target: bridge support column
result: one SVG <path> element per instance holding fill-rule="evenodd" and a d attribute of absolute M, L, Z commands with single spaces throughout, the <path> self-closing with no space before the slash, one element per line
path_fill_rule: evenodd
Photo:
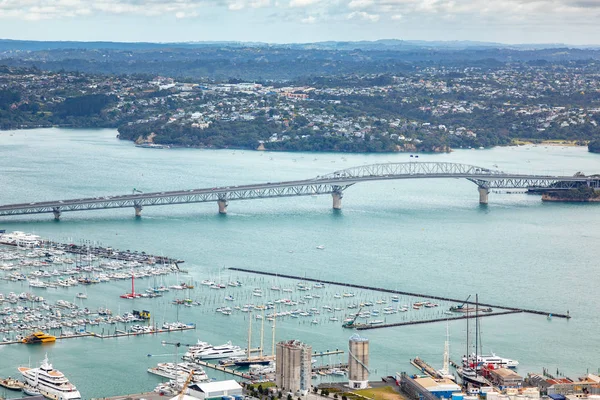
<path fill-rule="evenodd" d="M 342 208 L 342 204 L 341 199 L 342 201 L 343 195 L 341 191 L 339 192 L 334 192 L 332 193 L 333 205 L 333 209 L 336 210 L 341 210 Z"/>
<path fill-rule="evenodd" d="M 60 208 L 56 207 L 54 208 L 53 209 L 54 218 L 56 221 L 60 220 L 61 212 Z"/>
<path fill-rule="evenodd" d="M 478 188 L 479 194 L 479 203 L 482 204 L 488 204 L 488 199 L 489 189 L 484 187 L 480 187 Z"/>
<path fill-rule="evenodd" d="M 140 217 L 142 216 L 142 212 L 143 208 L 141 205 L 136 205 L 134 206 L 135 210 L 135 216 L 139 218 Z"/>
<path fill-rule="evenodd" d="M 227 208 L 228 204 L 227 200 L 223 199 L 221 199 L 217 201 L 218 203 L 219 214 L 225 215 L 226 213 L 227 215 Z"/>

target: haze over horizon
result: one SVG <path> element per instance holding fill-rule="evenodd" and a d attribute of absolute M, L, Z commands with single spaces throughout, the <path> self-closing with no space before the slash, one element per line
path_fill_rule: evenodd
<path fill-rule="evenodd" d="M 590 45 L 597 41 L 600 1 L 585 0 L 367 0 L 175 0 L 170 2 L 159 0 L 5 0 L 0 2 L 0 37 L 10 39 L 37 40 L 143 42 L 181 42 L 226 41 L 278 43 L 303 43 L 327 41 L 345 41 L 376 40 L 385 38 L 406 40 L 451 41 L 467 40 L 511 44 L 534 43 L 563 43 L 573 45 Z"/>

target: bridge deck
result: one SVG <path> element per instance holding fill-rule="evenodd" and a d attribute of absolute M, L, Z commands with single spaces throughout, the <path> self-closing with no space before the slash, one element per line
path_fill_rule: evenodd
<path fill-rule="evenodd" d="M 48 213 L 54 213 L 57 219 L 62 212 L 120 208 L 135 208 L 138 213 L 146 206 L 210 202 L 222 202 L 225 206 L 228 201 L 331 194 L 340 194 L 346 189 L 356 183 L 374 181 L 408 179 L 466 179 L 476 184 L 481 188 L 556 190 L 572 189 L 583 185 L 600 190 L 600 177 L 530 175 L 512 174 L 464 164 L 447 163 L 411 162 L 400 163 L 377 164 L 351 168 L 311 179 L 280 182 L 171 191 L 120 195 L 109 195 L 76 199 L 46 201 L 4 205 L 0 206 L 0 216 Z"/>

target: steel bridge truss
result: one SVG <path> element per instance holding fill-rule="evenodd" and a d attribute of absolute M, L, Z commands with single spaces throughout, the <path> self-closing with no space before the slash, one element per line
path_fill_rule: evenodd
<path fill-rule="evenodd" d="M 340 193 L 353 184 L 346 184 L 342 185 L 314 182 L 306 185 L 290 185 L 282 186 L 275 184 L 262 188 L 251 188 L 247 189 L 242 186 L 234 189 L 226 189 L 220 188 L 208 191 L 206 189 L 192 190 L 185 192 L 167 192 L 107 197 L 96 199 L 68 200 L 56 202 L 48 202 L 37 205 L 32 205 L 9 209 L 2 209 L 10 206 L 0 206 L 0 216 L 48 213 L 61 213 L 67 211 L 80 211 L 121 208 L 142 208 L 148 206 L 171 205 L 193 203 L 216 202 L 220 201 L 262 199 L 284 197 L 307 196 Z"/>
<path fill-rule="evenodd" d="M 239 186 L 147 193 L 136 193 L 125 195 L 19 204 L 0 206 L 0 216 L 48 213 L 53 213 L 57 219 L 63 211 L 78 211 L 121 208 L 135 208 L 136 215 L 140 215 L 142 208 L 149 206 L 212 202 L 219 202 L 220 211 L 224 211 L 228 201 L 332 194 L 334 198 L 334 208 L 340 207 L 343 191 L 358 182 L 381 180 L 459 178 L 466 179 L 474 183 L 481 189 L 480 194 L 486 196 L 485 189 L 496 189 L 562 190 L 578 188 L 583 185 L 600 190 L 600 176 L 587 177 L 579 174 L 574 176 L 556 176 L 512 174 L 501 171 L 464 164 L 444 162 L 409 162 L 407 163 L 389 163 L 360 166 L 338 171 L 311 179 L 285 182 L 257 184 Z M 487 197 L 479 199 L 487 202 Z"/>

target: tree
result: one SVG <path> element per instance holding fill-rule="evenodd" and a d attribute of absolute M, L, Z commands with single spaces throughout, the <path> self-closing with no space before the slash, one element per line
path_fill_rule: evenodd
<path fill-rule="evenodd" d="M 264 392 L 264 387 L 263 389 L 262 385 L 259 385 L 258 388 L 258 392 L 262 395 Z"/>
<path fill-rule="evenodd" d="M 588 147 L 588 151 L 594 153 L 600 153 L 600 139 L 596 139 L 589 142 Z"/>

